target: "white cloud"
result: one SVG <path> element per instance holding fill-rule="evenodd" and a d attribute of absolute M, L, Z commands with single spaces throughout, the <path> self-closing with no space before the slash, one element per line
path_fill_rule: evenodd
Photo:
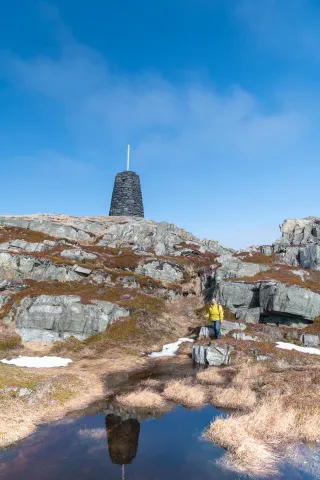
<path fill-rule="evenodd" d="M 60 59 L 40 58 L 25 60 L 9 53 L 2 57 L 5 76 L 19 88 L 29 89 L 62 104 L 66 110 L 66 124 L 79 143 L 80 147 L 104 149 L 106 142 L 116 142 L 118 138 L 122 144 L 129 139 L 135 139 L 135 147 L 142 161 L 147 161 L 150 155 L 163 158 L 174 158 L 176 162 L 192 160 L 198 155 L 244 156 L 249 161 L 262 154 L 279 152 L 293 147 L 305 133 L 309 123 L 305 113 L 286 106 L 271 113 L 263 112 L 256 98 L 236 85 L 219 94 L 212 85 L 191 82 L 179 87 L 171 84 L 159 75 L 149 74 L 131 77 L 109 73 L 105 60 L 99 54 L 73 40 L 62 46 Z"/>
<path fill-rule="evenodd" d="M 249 175 L 239 180 L 238 190 L 233 194 L 235 201 L 241 203 L 242 196 L 252 189 L 252 204 L 258 204 L 250 219 L 243 219 L 241 232 L 235 237 L 233 225 L 226 222 L 218 224 L 213 222 L 214 232 L 208 236 L 220 239 L 227 245 L 238 244 L 265 243 L 263 236 L 271 237 L 271 230 L 265 233 L 261 227 L 250 229 L 260 209 L 265 214 L 269 209 L 269 198 L 278 195 L 282 186 L 291 181 L 293 192 L 300 188 L 297 179 L 302 157 L 304 171 L 311 172 L 318 159 L 320 143 L 311 123 L 318 117 L 318 109 L 314 102 L 297 101 L 297 92 L 276 92 L 272 100 L 273 108 L 268 110 L 258 97 L 236 85 L 232 85 L 226 91 L 218 91 L 212 83 L 191 80 L 195 77 L 187 74 L 184 84 L 179 85 L 171 83 L 160 74 L 146 72 L 141 75 L 130 75 L 110 72 L 105 59 L 95 51 L 76 42 L 69 33 L 62 36 L 60 57 L 56 58 L 40 57 L 27 60 L 8 52 L 1 57 L 0 75 L 17 88 L 35 93 L 63 107 L 65 127 L 77 150 L 81 153 L 79 161 L 61 152 L 37 152 L 34 157 L 41 164 L 40 168 L 49 172 L 53 164 L 63 174 L 79 173 L 82 177 L 99 173 L 86 158 L 105 158 L 107 152 L 123 149 L 128 140 L 132 143 L 137 167 L 150 162 L 166 165 L 169 173 L 171 164 L 188 169 L 201 169 L 206 177 L 208 167 L 223 165 L 225 178 L 219 179 L 219 192 L 222 197 L 219 203 L 223 204 L 223 195 L 231 196 L 228 187 L 229 181 L 241 176 L 242 170 L 247 170 Z M 259 35 L 267 31 L 273 18 L 271 13 L 262 9 L 261 3 L 247 0 L 242 3 L 241 15 L 256 28 Z M 250 185 L 250 170 L 261 170 L 260 187 Z M 308 177 L 309 189 L 303 193 L 305 200 L 310 194 L 315 178 L 312 174 Z M 297 196 L 286 200 L 284 193 L 279 203 L 300 201 Z M 204 192 L 203 205 L 211 199 L 211 192 Z M 266 171 L 272 179 L 272 184 L 264 184 Z M 198 213 L 205 225 L 208 216 Z M 284 19 L 276 17 L 273 26 L 277 29 L 277 22 Z M 204 228 L 200 226 L 194 233 L 200 235 Z M 268 5 L 275 9 L 275 2 L 267 1 Z M 283 218 L 277 218 L 274 211 L 275 225 Z M 316 94 L 319 87 L 313 87 Z M 313 97 L 309 90 L 308 96 Z"/>

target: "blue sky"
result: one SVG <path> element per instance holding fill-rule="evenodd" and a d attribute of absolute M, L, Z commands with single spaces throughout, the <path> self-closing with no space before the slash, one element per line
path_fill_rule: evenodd
<path fill-rule="evenodd" d="M 270 243 L 279 236 L 278 224 L 288 217 L 319 216 L 320 152 L 320 120 L 320 3 L 315 0 L 116 0 L 55 0 L 50 3 L 37 0 L 11 0 L 1 5 L 0 24 L 0 141 L 1 183 L 0 196 L 1 214 L 62 213 L 73 215 L 108 215 L 114 175 L 125 168 L 127 142 L 131 143 L 131 167 L 141 176 L 146 217 L 172 222 L 201 237 L 217 239 L 224 245 L 237 248 L 252 244 Z"/>

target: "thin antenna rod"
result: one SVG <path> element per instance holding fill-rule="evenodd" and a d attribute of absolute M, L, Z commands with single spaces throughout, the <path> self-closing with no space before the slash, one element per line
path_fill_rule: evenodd
<path fill-rule="evenodd" d="M 128 144 L 127 155 L 127 171 L 129 171 L 130 167 L 130 144 Z"/>

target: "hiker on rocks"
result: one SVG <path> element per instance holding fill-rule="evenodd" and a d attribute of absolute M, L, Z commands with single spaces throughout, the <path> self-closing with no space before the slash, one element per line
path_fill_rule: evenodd
<path fill-rule="evenodd" d="M 206 305 L 206 318 L 208 318 L 212 323 L 212 327 L 214 331 L 215 337 L 217 339 L 221 338 L 221 322 L 224 318 L 224 314 L 223 307 L 217 302 L 215 298 L 213 298 L 210 304 Z"/>

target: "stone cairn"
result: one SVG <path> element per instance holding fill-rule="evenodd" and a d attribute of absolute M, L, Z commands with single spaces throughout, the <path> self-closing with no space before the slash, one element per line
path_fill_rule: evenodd
<path fill-rule="evenodd" d="M 132 171 L 124 171 L 116 175 L 115 180 L 110 209 L 109 216 L 133 216 L 144 217 L 144 212 L 142 195 L 139 175 Z"/>

